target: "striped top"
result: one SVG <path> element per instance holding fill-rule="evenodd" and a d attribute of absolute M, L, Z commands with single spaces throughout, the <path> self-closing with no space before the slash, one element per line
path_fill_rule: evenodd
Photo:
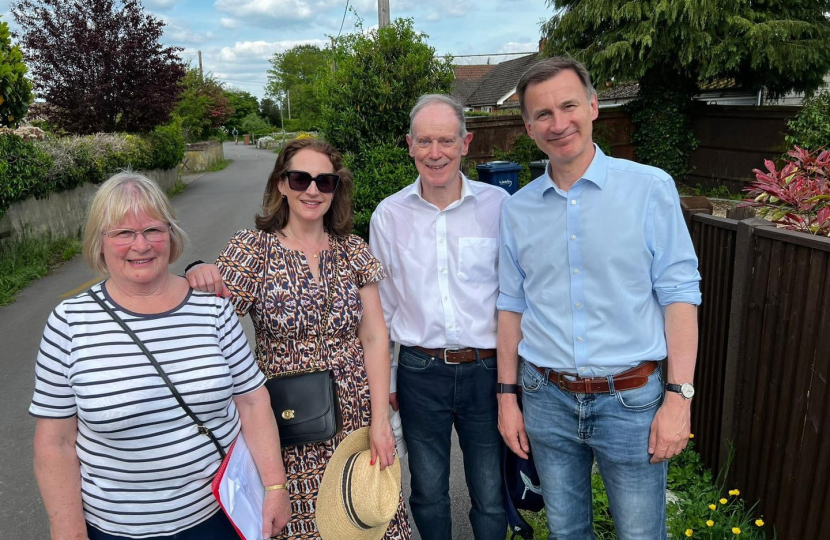
<path fill-rule="evenodd" d="M 173 534 L 204 521 L 219 509 L 209 487 L 221 460 L 210 438 L 198 433 L 193 421 L 186 415 L 146 356 L 111 317 L 86 292 L 59 305 L 49 317 L 37 357 L 35 390 L 29 412 L 38 418 L 78 418 L 76 450 L 80 462 L 82 497 L 86 521 L 106 533 L 135 538 Z M 180 305 L 165 313 L 146 315 L 131 312 L 114 303 L 100 284 L 92 289 L 106 300 L 151 351 L 196 416 L 208 426 L 227 449 L 240 430 L 240 417 L 231 397 L 254 391 L 266 381 L 255 363 L 242 328 L 229 302 L 212 294 L 191 291 Z"/>

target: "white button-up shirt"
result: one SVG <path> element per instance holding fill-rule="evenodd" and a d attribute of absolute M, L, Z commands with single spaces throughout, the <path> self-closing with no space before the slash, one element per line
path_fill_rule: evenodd
<path fill-rule="evenodd" d="M 372 215 L 370 230 L 370 246 L 373 253 L 385 266 L 389 276 L 379 284 L 383 309 L 391 340 L 405 346 L 420 346 L 428 348 L 460 347 L 495 348 L 497 335 L 498 259 L 499 224 L 502 204 L 510 196 L 502 188 L 470 180 L 462 175 L 461 197 L 442 210 L 422 198 L 420 177 L 412 184 L 382 201 Z M 396 370 L 393 364 L 391 391 L 396 389 Z"/>

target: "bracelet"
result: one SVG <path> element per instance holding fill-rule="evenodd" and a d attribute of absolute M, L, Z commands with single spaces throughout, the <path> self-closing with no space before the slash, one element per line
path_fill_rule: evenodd
<path fill-rule="evenodd" d="M 195 266 L 202 264 L 205 264 L 204 261 L 198 260 L 195 261 L 186 266 L 185 271 L 186 275 L 188 271 Z"/>
<path fill-rule="evenodd" d="M 287 488 L 285 484 L 278 484 L 274 485 L 271 485 L 263 487 L 265 491 L 286 490 L 287 490 Z"/>

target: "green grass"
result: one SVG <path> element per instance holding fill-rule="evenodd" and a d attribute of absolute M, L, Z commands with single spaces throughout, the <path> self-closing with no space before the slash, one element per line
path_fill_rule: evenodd
<path fill-rule="evenodd" d="M 670 538 L 694 538 L 705 540 L 736 538 L 747 540 L 761 540 L 778 538 L 774 530 L 766 524 L 756 525 L 756 507 L 741 499 L 738 490 L 727 489 L 724 480 L 725 470 L 716 478 L 704 467 L 690 440 L 689 446 L 669 463 L 668 486 L 680 499 L 676 502 L 670 502 L 667 506 L 667 527 Z M 594 532 L 597 540 L 616 540 L 608 499 L 600 476 L 596 473 L 592 478 L 594 522 Z M 547 518 L 544 509 L 538 513 L 522 512 L 523 517 L 534 530 L 534 540 L 544 540 L 548 538 Z M 741 528 L 739 536 L 732 532 L 733 527 Z M 715 505 L 715 510 L 710 509 L 710 505 Z M 686 531 L 691 531 L 690 537 Z"/>
<path fill-rule="evenodd" d="M 179 177 L 175 184 L 166 191 L 166 195 L 170 198 L 183 192 L 187 189 L 187 185 Z"/>
<path fill-rule="evenodd" d="M 53 268 L 71 259 L 81 251 L 81 243 L 77 238 L 69 237 L 61 237 L 50 239 L 25 239 L 21 241 L 6 241 L 0 245 L 0 306 L 4 306 L 14 302 L 17 293 L 33 281 L 45 275 Z"/>
<path fill-rule="evenodd" d="M 215 163 L 209 167 L 203 172 L 216 172 L 224 170 L 233 160 L 229 159 L 225 159 Z"/>

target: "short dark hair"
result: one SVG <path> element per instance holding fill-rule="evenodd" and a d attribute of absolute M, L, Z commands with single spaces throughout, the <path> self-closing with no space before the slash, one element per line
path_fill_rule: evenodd
<path fill-rule="evenodd" d="M 324 226 L 327 232 L 336 236 L 344 236 L 351 233 L 353 218 L 351 204 L 351 197 L 353 186 L 353 175 L 345 166 L 341 153 L 328 143 L 312 138 L 291 140 L 280 153 L 268 180 L 263 198 L 262 211 L 255 218 L 256 227 L 260 230 L 272 232 L 282 229 L 287 225 L 289 218 L 289 208 L 279 189 L 279 183 L 285 179 L 285 175 L 291 166 L 291 160 L 300 150 L 309 149 L 327 156 L 340 179 L 329 209 L 324 216 Z"/>
<path fill-rule="evenodd" d="M 596 92 L 591 82 L 590 75 L 586 67 L 580 62 L 571 58 L 566 57 L 556 56 L 537 62 L 527 69 L 521 77 L 517 85 L 517 93 L 519 98 L 522 116 L 526 119 L 525 100 L 525 94 L 528 86 L 546 81 L 558 75 L 564 70 L 571 70 L 578 76 L 585 90 L 587 96 L 589 100 L 596 94 Z"/>

